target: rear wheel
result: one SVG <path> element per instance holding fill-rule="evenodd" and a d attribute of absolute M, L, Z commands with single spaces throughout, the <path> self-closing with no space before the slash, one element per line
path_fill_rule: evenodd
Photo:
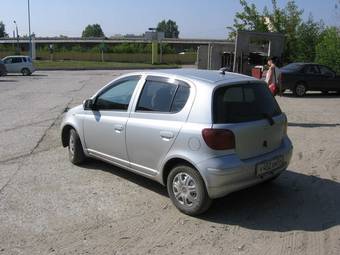
<path fill-rule="evenodd" d="M 21 71 L 21 72 L 23 76 L 27 76 L 31 75 L 31 73 L 29 69 L 27 68 L 23 68 Z"/>
<path fill-rule="evenodd" d="M 302 83 L 298 83 L 295 87 L 293 92 L 295 96 L 302 97 L 306 94 L 307 90 L 307 89 L 306 85 Z"/>
<path fill-rule="evenodd" d="M 189 166 L 185 165 L 179 165 L 172 169 L 167 179 L 167 187 L 170 198 L 175 206 L 182 212 L 188 215 L 197 215 L 202 213 L 206 211 L 210 206 L 212 201 L 208 196 L 204 182 L 198 171 Z"/>
<path fill-rule="evenodd" d="M 82 163 L 85 161 L 86 157 L 83 151 L 83 148 L 79 137 L 77 133 L 74 129 L 70 129 L 69 138 L 68 150 L 69 154 L 69 159 L 73 164 L 77 165 Z"/>

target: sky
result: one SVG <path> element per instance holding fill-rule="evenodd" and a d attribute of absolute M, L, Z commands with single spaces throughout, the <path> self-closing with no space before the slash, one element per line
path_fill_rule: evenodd
<path fill-rule="evenodd" d="M 63 35 L 77 37 L 81 36 L 81 32 L 87 25 L 96 23 L 100 24 L 107 37 L 117 34 L 142 34 L 150 27 L 155 27 L 160 20 L 171 19 L 176 21 L 179 27 L 181 38 L 192 38 L 225 39 L 228 33 L 226 27 L 232 25 L 235 12 L 242 10 L 238 0 L 157 0 L 36 0 L 30 0 L 31 6 L 31 29 L 38 37 Z M 0 21 L 4 22 L 8 34 L 12 35 L 15 28 L 14 19 L 17 23 L 20 35 L 28 34 L 27 0 L 0 0 Z M 304 16 L 306 20 L 310 13 L 318 20 L 323 19 L 326 25 L 339 25 L 339 14 L 334 7 L 337 0 L 296 0 L 297 5 L 304 10 Z M 265 5 L 271 7 L 271 0 L 249 0 L 248 2 L 254 3 L 261 11 Z M 285 5 L 286 1 L 278 0 L 279 6 Z"/>

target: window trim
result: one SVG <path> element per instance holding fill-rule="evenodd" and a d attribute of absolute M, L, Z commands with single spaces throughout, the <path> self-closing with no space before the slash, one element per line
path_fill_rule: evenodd
<path fill-rule="evenodd" d="M 125 77 L 124 77 L 118 80 L 113 81 L 112 83 L 106 86 L 101 90 L 99 91 L 97 95 L 95 95 L 94 102 L 94 110 L 97 111 L 104 111 L 127 112 L 129 111 L 129 108 L 132 102 L 133 96 L 138 86 L 138 84 L 141 80 L 142 76 L 140 75 L 133 75 Z M 97 99 L 102 95 L 112 88 L 118 85 L 119 84 L 130 80 L 136 80 L 137 82 L 135 87 L 131 95 L 131 96 L 127 109 L 99 109 L 96 107 Z"/>
<path fill-rule="evenodd" d="M 191 91 L 191 86 L 186 82 L 176 79 L 171 78 L 169 77 L 159 76 L 147 75 L 149 76 L 145 77 L 144 83 L 139 93 L 137 102 L 135 106 L 134 112 L 136 113 L 159 114 L 169 114 L 173 115 L 179 113 L 184 109 L 187 104 L 188 103 Z M 161 111 L 156 111 L 138 110 L 138 106 L 142 95 L 146 85 L 148 81 L 161 82 L 172 85 L 177 86 L 173 97 L 170 106 L 169 111 L 165 112 Z M 178 90 L 180 86 L 184 86 L 189 88 L 189 94 L 187 99 L 185 103 L 181 109 L 179 111 L 171 112 L 171 109 L 173 105 L 174 100 L 177 94 Z"/>

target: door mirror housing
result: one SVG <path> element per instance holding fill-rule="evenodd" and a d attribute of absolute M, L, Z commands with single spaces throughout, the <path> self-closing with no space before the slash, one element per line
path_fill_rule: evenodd
<path fill-rule="evenodd" d="M 86 110 L 94 110 L 95 106 L 94 108 L 94 100 L 92 99 L 86 99 L 83 103 L 83 109 Z"/>

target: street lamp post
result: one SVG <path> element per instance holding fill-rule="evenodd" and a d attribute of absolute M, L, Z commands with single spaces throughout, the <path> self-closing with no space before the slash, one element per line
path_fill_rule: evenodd
<path fill-rule="evenodd" d="M 16 27 L 16 33 L 17 43 L 16 54 L 19 54 L 19 40 L 18 27 L 16 21 L 15 20 L 13 21 Z"/>
<path fill-rule="evenodd" d="M 28 19 L 29 35 L 29 55 L 31 59 L 32 57 L 32 42 L 31 31 L 30 16 L 30 0 L 28 0 Z"/>
<path fill-rule="evenodd" d="M 158 61 L 158 43 L 157 38 L 158 40 L 157 35 L 157 28 L 149 28 L 149 32 L 150 30 L 152 34 L 151 38 L 152 44 L 152 64 L 156 64 Z"/>

